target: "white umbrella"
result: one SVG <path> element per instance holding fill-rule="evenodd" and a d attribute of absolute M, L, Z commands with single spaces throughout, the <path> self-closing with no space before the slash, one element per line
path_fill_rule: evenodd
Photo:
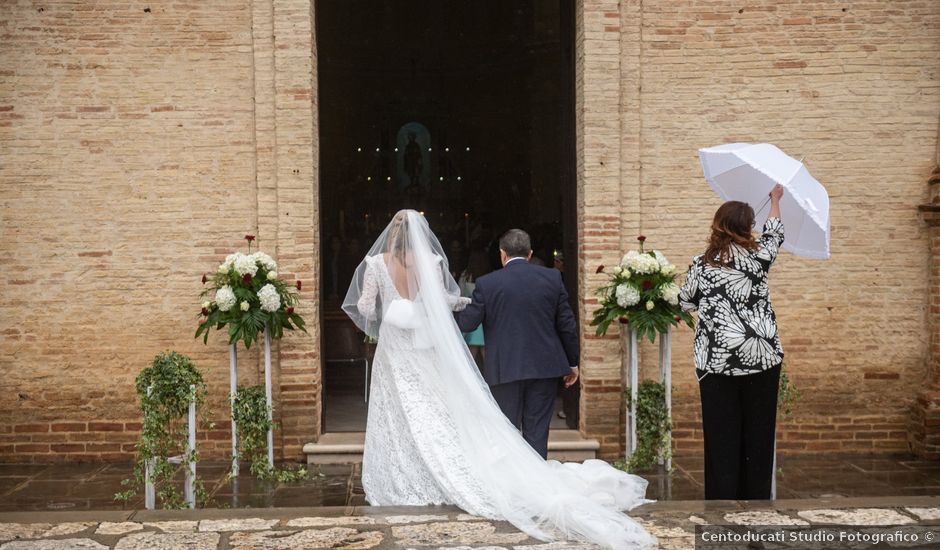
<path fill-rule="evenodd" d="M 785 229 L 783 248 L 795 254 L 823 259 L 829 258 L 829 199 L 825 188 L 812 177 L 802 162 L 792 158 L 772 144 L 733 143 L 700 149 L 699 153 L 705 177 L 711 186 L 723 200 L 734 200 L 746 202 L 755 209 L 757 227 L 761 227 L 769 214 L 768 194 L 777 182 L 786 189 L 780 204 L 782 219 Z"/>

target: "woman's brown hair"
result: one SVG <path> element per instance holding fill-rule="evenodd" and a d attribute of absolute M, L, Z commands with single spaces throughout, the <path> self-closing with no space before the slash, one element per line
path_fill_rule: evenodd
<path fill-rule="evenodd" d="M 720 266 L 727 265 L 731 256 L 731 245 L 736 244 L 748 250 L 752 251 L 757 249 L 757 244 L 752 233 L 755 215 L 752 207 L 746 203 L 738 201 L 727 201 L 716 211 L 711 228 L 711 235 L 704 256 L 705 262 L 713 266 Z"/>

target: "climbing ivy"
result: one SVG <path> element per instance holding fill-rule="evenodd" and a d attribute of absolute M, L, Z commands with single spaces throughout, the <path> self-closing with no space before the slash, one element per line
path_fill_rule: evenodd
<path fill-rule="evenodd" d="M 671 420 L 666 403 L 666 385 L 652 380 L 643 380 L 640 384 L 637 391 L 636 426 L 637 447 L 629 458 L 623 458 L 615 462 L 614 466 L 628 472 L 635 472 L 653 467 L 660 458 L 667 459 L 671 456 Z M 628 411 L 631 405 L 631 393 L 629 387 L 624 393 L 625 403 Z"/>
<path fill-rule="evenodd" d="M 204 420 L 208 414 L 203 408 L 207 392 L 207 388 L 202 375 L 190 358 L 173 351 L 157 354 L 151 366 L 142 370 L 136 379 L 136 391 L 141 404 L 142 425 L 133 477 L 122 481 L 122 485 L 130 488 L 115 494 L 115 499 L 126 502 L 133 498 L 145 484 L 145 468 L 148 461 L 153 460 L 151 473 L 157 496 L 164 507 L 170 509 L 186 507 L 184 497 L 173 481 L 174 476 L 181 466 L 169 462 L 168 457 L 183 455 L 183 468 L 187 468 L 190 460 L 197 460 L 196 449 L 187 450 L 187 434 L 186 425 L 190 400 L 195 400 L 197 410 L 202 410 Z M 203 503 L 208 499 L 202 481 L 197 478 L 195 482 L 197 502 Z"/>
<path fill-rule="evenodd" d="M 786 364 L 782 362 L 780 373 L 778 391 L 777 409 L 782 419 L 786 419 L 791 416 L 794 405 L 802 398 L 802 394 L 790 379 L 786 368 Z"/>
<path fill-rule="evenodd" d="M 275 426 L 268 418 L 268 407 L 266 402 L 265 387 L 260 385 L 239 387 L 233 399 L 233 417 L 236 422 L 237 427 L 240 456 L 249 460 L 251 474 L 262 480 L 276 480 L 282 482 L 293 482 L 306 479 L 307 471 L 304 466 L 295 469 L 271 467 L 267 461 L 267 431 Z"/>

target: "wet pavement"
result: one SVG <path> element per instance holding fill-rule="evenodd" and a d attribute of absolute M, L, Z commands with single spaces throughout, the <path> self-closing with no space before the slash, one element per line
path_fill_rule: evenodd
<path fill-rule="evenodd" d="M 778 499 L 804 499 L 856 497 L 940 495 L 940 462 L 919 461 L 904 457 L 790 457 L 781 459 L 778 480 Z M 132 475 L 132 465 L 128 463 L 80 463 L 45 465 L 21 464 L 0 464 L 0 512 L 27 511 L 131 510 L 143 508 L 142 494 L 126 504 L 114 500 L 114 494 L 122 490 L 121 481 Z M 235 480 L 228 478 L 229 464 L 220 462 L 198 464 L 197 474 L 203 481 L 209 495 L 208 508 L 325 507 L 349 507 L 366 505 L 357 465 L 310 466 L 307 479 L 293 483 L 263 482 L 244 474 Z M 680 457 L 675 459 L 672 473 L 648 472 L 641 474 L 650 481 L 647 497 L 660 501 L 702 500 L 704 493 L 704 473 L 701 457 Z"/>

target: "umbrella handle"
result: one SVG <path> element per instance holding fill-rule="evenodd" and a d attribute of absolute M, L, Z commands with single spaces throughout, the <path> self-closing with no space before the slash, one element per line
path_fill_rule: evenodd
<path fill-rule="evenodd" d="M 755 216 L 759 215 L 762 211 L 767 205 L 770 201 L 770 197 L 768 195 L 768 197 L 763 204 L 757 211 L 755 214 Z"/>

